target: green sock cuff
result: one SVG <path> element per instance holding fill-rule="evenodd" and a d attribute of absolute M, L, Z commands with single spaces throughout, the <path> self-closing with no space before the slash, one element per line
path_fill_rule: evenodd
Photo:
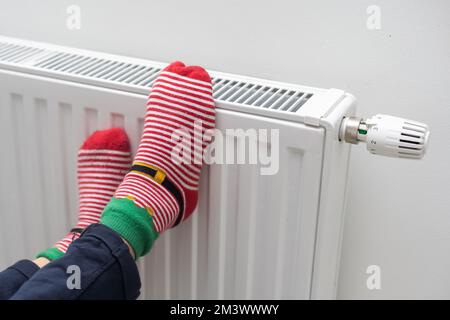
<path fill-rule="evenodd" d="M 126 198 L 120 199 L 112 198 L 104 210 L 100 219 L 100 223 L 107 226 L 115 231 L 128 242 L 135 252 L 136 259 L 148 253 L 159 234 L 154 228 L 152 216 L 143 208 L 137 206 L 133 201 Z"/>
<path fill-rule="evenodd" d="M 60 258 L 65 255 L 64 254 L 64 253 L 54 247 L 52 247 L 38 254 L 36 257 L 37 258 L 43 257 L 48 259 L 52 261 Z"/>

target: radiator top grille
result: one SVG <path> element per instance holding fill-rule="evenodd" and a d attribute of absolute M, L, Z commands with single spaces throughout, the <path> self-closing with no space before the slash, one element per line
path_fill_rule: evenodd
<path fill-rule="evenodd" d="M 0 37 L 0 67 L 28 72 L 34 74 L 50 76 L 57 78 L 79 82 L 95 83 L 103 86 L 116 88 L 121 85 L 131 92 L 147 94 L 158 74 L 164 68 L 165 64 L 158 63 L 149 61 L 93 52 L 26 41 L 21 42 L 4 40 L 4 37 Z M 213 84 L 213 96 L 216 102 L 247 107 L 263 109 L 286 113 L 295 113 L 315 94 L 320 93 L 321 89 L 290 85 L 257 79 L 210 72 Z"/>

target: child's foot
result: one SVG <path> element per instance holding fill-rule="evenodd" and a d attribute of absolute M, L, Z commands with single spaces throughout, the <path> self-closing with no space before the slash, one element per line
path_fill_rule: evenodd
<path fill-rule="evenodd" d="M 158 234 L 187 218 L 197 206 L 199 178 L 202 166 L 203 152 L 208 143 L 194 138 L 194 131 L 204 133 L 215 126 L 215 112 L 210 75 L 202 68 L 197 66 L 186 66 L 180 62 L 174 62 L 161 72 L 154 84 L 148 100 L 144 131 L 131 171 L 126 176 L 102 215 L 101 222 L 119 233 L 134 249 L 136 258 L 145 254 L 149 251 Z M 185 161 L 180 164 L 180 155 Z"/>
<path fill-rule="evenodd" d="M 131 165 L 131 158 L 129 140 L 124 130 L 119 128 L 115 128 L 94 132 L 84 143 L 78 152 L 78 176 L 79 198 L 79 217 L 76 225 L 64 238 L 59 241 L 51 248 L 42 252 L 37 256 L 53 260 L 63 256 L 72 242 L 79 237 L 80 233 L 92 223 L 98 223 L 102 212 L 126 174 L 129 170 Z"/>

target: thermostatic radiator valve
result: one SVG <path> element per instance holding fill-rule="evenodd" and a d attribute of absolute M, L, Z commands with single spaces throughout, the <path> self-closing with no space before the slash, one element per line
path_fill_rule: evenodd
<path fill-rule="evenodd" d="M 342 121 L 339 134 L 339 139 L 349 143 L 356 144 L 360 142 L 365 142 L 368 150 L 370 153 L 393 157 L 419 159 L 423 158 L 428 142 L 429 130 L 427 124 L 388 115 L 379 114 L 367 119 L 355 117 L 345 117 Z"/>

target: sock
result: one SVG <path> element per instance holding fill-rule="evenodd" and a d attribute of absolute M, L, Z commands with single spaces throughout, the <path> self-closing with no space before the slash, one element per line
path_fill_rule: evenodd
<path fill-rule="evenodd" d="M 90 225 L 94 223 L 98 223 L 102 212 L 108 202 L 112 197 L 116 189 L 131 166 L 131 157 L 129 141 L 127 136 L 124 130 L 120 128 L 114 128 L 95 132 L 84 142 L 79 151 L 77 164 L 78 168 L 79 212 L 78 221 L 74 228 L 51 248 L 40 253 L 37 257 L 44 257 L 50 260 L 54 260 L 64 255 L 71 243 L 79 237 L 81 232 Z"/>
<path fill-rule="evenodd" d="M 211 81 L 208 74 L 203 68 L 196 66 L 186 66 L 181 62 L 174 62 L 164 69 L 155 81 L 148 99 L 143 136 L 131 169 L 117 190 L 114 197 L 107 206 L 100 221 L 119 233 L 134 249 L 136 258 L 146 254 L 159 234 L 189 217 L 197 205 L 199 178 L 202 166 L 203 152 L 208 143 L 201 141 L 194 146 L 194 123 L 201 121 L 201 134 L 215 127 L 215 113 Z M 181 155 L 189 154 L 187 161 L 180 163 Z M 178 135 L 180 129 L 191 136 Z M 175 156 L 173 150 L 179 150 Z"/>

